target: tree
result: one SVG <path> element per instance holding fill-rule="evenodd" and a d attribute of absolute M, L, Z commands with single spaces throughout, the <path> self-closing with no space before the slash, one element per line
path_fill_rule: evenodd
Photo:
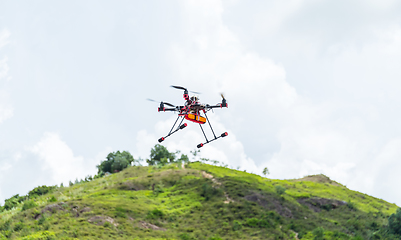
<path fill-rule="evenodd" d="M 160 164 L 164 165 L 170 162 L 174 162 L 175 156 L 175 154 L 174 153 L 170 153 L 165 147 L 159 144 L 156 144 L 151 150 L 150 159 L 148 159 L 146 160 L 149 165 L 156 165 Z"/>
<path fill-rule="evenodd" d="M 389 222 L 389 227 L 390 231 L 394 234 L 401 235 L 401 208 L 398 208 L 396 211 L 396 213 L 391 214 L 388 220 Z"/>
<path fill-rule="evenodd" d="M 185 163 L 189 162 L 189 159 L 187 155 L 183 154 L 181 154 L 181 157 L 177 160 L 180 162 L 185 162 Z"/>
<path fill-rule="evenodd" d="M 134 159 L 132 155 L 127 151 L 123 151 L 123 152 L 118 151 L 116 152 L 112 152 L 107 155 L 106 160 L 101 162 L 101 164 L 97 166 L 99 175 L 103 176 L 103 174 L 107 172 L 111 173 L 120 171 L 126 168 L 131 165 L 135 165 L 136 161 L 137 163 L 138 161 Z"/>
<path fill-rule="evenodd" d="M 269 174 L 269 171 L 267 167 L 266 166 L 263 170 L 263 172 L 262 172 L 265 177 Z"/>

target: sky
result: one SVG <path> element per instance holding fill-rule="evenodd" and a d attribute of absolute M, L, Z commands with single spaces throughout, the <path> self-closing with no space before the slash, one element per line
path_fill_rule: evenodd
<path fill-rule="evenodd" d="M 147 98 L 183 105 L 182 92 L 169 86 L 178 84 L 198 93 L 202 103 L 216 104 L 221 101 L 220 93 L 224 93 L 228 103 L 228 109 L 217 109 L 207 115 L 216 133 L 228 132 L 228 136 L 203 147 L 199 156 L 219 161 L 232 167 L 258 174 L 267 166 L 270 178 L 289 179 L 322 173 L 354 190 L 371 195 L 401 206 L 401 192 L 396 190 L 401 180 L 401 115 L 399 108 L 401 101 L 401 2 L 393 0 L 332 0 L 247 1 L 243 0 L 103 1 L 10 1 L 0 0 L 0 203 L 16 194 L 23 195 L 38 185 L 54 185 L 96 174 L 96 167 L 110 152 L 128 150 L 136 158 L 147 159 L 158 138 L 167 134 L 176 118 L 175 113 L 157 113 L 158 103 L 146 102 Z M 187 128 L 168 138 L 163 144 L 171 151 L 179 151 L 189 155 L 204 139 L 199 127 L 190 123 Z"/>

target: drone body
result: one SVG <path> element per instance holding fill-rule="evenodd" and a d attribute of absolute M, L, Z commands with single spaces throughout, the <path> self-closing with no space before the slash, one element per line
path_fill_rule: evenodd
<path fill-rule="evenodd" d="M 210 123 L 207 117 L 206 113 L 214 108 L 219 108 L 228 107 L 226 100 L 222 94 L 221 95 L 223 99 L 221 103 L 215 105 L 203 104 L 199 103 L 198 98 L 194 96 L 190 97 L 186 88 L 179 86 L 170 86 L 177 89 L 184 90 L 183 98 L 185 99 L 185 105 L 181 106 L 175 106 L 172 104 L 165 102 L 161 102 L 158 111 L 160 112 L 171 111 L 178 112 L 178 117 L 170 131 L 165 137 L 161 137 L 158 141 L 161 142 L 171 135 L 179 130 L 184 129 L 187 125 L 186 123 L 182 124 L 184 119 L 199 124 L 200 127 L 205 137 L 206 141 L 205 143 L 201 143 L 197 145 L 198 148 L 202 147 L 206 144 L 220 138 L 228 135 L 228 133 L 226 132 L 217 137 L 216 136 Z M 207 121 L 215 138 L 208 140 L 202 127 Z M 177 128 L 173 131 L 176 124 L 180 118 L 182 118 L 181 122 L 178 124 Z M 165 108 L 164 104 L 171 107 L 169 108 Z"/>

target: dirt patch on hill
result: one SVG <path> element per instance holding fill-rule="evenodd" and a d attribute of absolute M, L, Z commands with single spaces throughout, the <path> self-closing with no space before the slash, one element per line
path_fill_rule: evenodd
<path fill-rule="evenodd" d="M 281 201 L 273 196 L 269 195 L 263 195 L 259 193 L 253 193 L 250 195 L 248 195 L 244 197 L 245 199 L 249 201 L 254 202 L 267 209 L 273 211 L 275 211 L 283 217 L 292 218 L 293 216 L 292 212 L 287 206 L 283 205 Z"/>
<path fill-rule="evenodd" d="M 120 187 L 119 185 L 118 189 L 123 190 L 130 190 L 135 191 L 144 190 L 145 188 L 144 186 L 138 183 L 131 181 L 127 181 L 123 183 L 120 183 Z"/>
<path fill-rule="evenodd" d="M 90 218 L 89 217 L 88 222 L 98 225 L 103 225 L 107 222 L 115 226 L 116 228 L 118 225 L 113 218 L 106 216 L 94 216 Z"/>
<path fill-rule="evenodd" d="M 348 202 L 338 200 L 322 198 L 301 198 L 296 200 L 301 204 L 308 206 L 309 208 L 315 212 L 319 212 L 323 209 L 325 210 L 329 210 L 337 208 L 340 206 L 348 204 L 346 203 Z"/>
<path fill-rule="evenodd" d="M 59 202 L 61 203 L 52 204 L 45 206 L 41 211 L 42 214 L 48 212 L 52 214 L 53 213 L 55 213 L 59 211 L 63 211 L 65 210 L 64 206 L 65 208 L 65 203 L 63 202 Z"/>
<path fill-rule="evenodd" d="M 304 181 L 308 181 L 320 183 L 325 183 L 330 184 L 336 186 L 344 186 L 339 183 L 330 179 L 330 178 L 322 174 L 319 174 L 315 175 L 309 175 L 305 177 L 298 179 L 292 179 L 291 181 L 297 182 Z"/>
<path fill-rule="evenodd" d="M 151 229 L 161 231 L 166 231 L 167 229 L 159 227 L 155 225 L 144 221 L 140 221 L 139 223 L 140 227 L 147 229 Z"/>

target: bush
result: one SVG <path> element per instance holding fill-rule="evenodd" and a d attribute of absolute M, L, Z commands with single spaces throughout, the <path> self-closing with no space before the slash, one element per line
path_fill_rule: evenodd
<path fill-rule="evenodd" d="M 23 205 L 22 210 L 23 211 L 33 208 L 37 206 L 34 201 L 30 200 L 26 201 L 25 201 Z"/>
<path fill-rule="evenodd" d="M 49 198 L 48 202 L 57 202 L 57 200 L 53 194 L 50 199 Z"/>
<path fill-rule="evenodd" d="M 209 238 L 208 240 L 223 240 L 220 236 L 216 235 L 214 236 Z"/>
<path fill-rule="evenodd" d="M 55 186 L 50 186 L 42 185 L 44 186 L 39 186 L 35 188 L 28 193 L 29 198 L 34 198 L 48 193 L 52 191 L 57 187 Z"/>
<path fill-rule="evenodd" d="M 389 226 L 390 232 L 394 234 L 401 235 L 401 208 L 398 208 L 394 214 L 391 214 L 388 220 L 389 222 Z"/>
<path fill-rule="evenodd" d="M 213 196 L 217 196 L 221 195 L 221 190 L 215 188 L 209 184 L 208 183 L 204 183 L 202 186 L 201 193 L 200 195 L 205 198 L 206 201 L 210 200 Z"/>
<path fill-rule="evenodd" d="M 191 240 L 195 238 L 193 238 L 189 235 L 187 233 L 183 233 L 178 236 L 183 240 Z"/>
<path fill-rule="evenodd" d="M 279 185 L 277 186 L 275 186 L 275 187 L 277 194 L 281 195 L 285 193 L 286 190 L 287 189 Z"/>
<path fill-rule="evenodd" d="M 314 240 L 323 240 L 324 238 L 324 229 L 321 227 L 317 227 L 319 228 L 314 229 L 312 233 L 313 233 L 314 237 Z"/>
<path fill-rule="evenodd" d="M 240 222 L 236 220 L 233 222 L 233 230 L 236 231 L 241 229 L 242 227 L 242 226 L 241 222 Z"/>
<path fill-rule="evenodd" d="M 16 224 L 15 223 L 14 230 L 15 232 L 16 230 L 16 232 L 21 230 L 26 226 L 22 223 L 24 222 L 20 222 Z"/>
<path fill-rule="evenodd" d="M 155 209 L 153 210 L 148 212 L 147 218 L 150 219 L 157 219 L 162 218 L 164 217 L 164 213 L 160 210 L 159 209 Z"/>
<path fill-rule="evenodd" d="M 5 203 L 3 207 L 6 210 L 10 210 L 15 207 L 20 203 L 24 201 L 26 198 L 26 196 L 19 196 L 19 194 L 18 194 L 14 195 L 14 196 L 10 198 L 5 200 Z"/>

